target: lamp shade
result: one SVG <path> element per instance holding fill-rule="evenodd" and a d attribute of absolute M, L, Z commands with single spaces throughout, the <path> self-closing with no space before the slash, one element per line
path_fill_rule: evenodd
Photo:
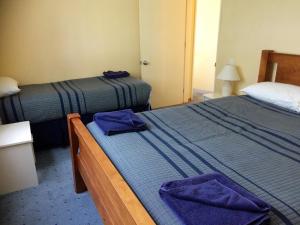
<path fill-rule="evenodd" d="M 217 79 L 227 81 L 239 81 L 240 79 L 236 66 L 231 64 L 226 64 L 228 65 L 225 65 L 221 72 L 218 74 Z"/>

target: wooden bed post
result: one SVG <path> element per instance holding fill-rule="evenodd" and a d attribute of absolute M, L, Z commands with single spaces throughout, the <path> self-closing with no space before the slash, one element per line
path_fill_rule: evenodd
<path fill-rule="evenodd" d="M 79 141 L 77 136 L 75 133 L 74 127 L 72 121 L 72 120 L 77 119 L 81 120 L 80 119 L 80 115 L 77 113 L 73 114 L 69 114 L 67 117 L 68 125 L 68 129 L 70 146 L 70 150 L 72 163 L 73 173 L 74 184 L 75 192 L 77 193 L 81 193 L 86 191 L 87 189 L 84 181 L 79 171 L 78 166 L 77 155 L 79 147 Z"/>
<path fill-rule="evenodd" d="M 269 70 L 269 58 L 271 53 L 273 53 L 273 51 L 271 50 L 263 50 L 262 52 L 260 64 L 259 74 L 258 78 L 258 82 L 271 81 L 272 77 L 271 78 L 272 74 L 270 74 L 268 70 Z"/>
<path fill-rule="evenodd" d="M 82 122 L 79 114 L 69 114 L 67 118 L 68 120 L 68 127 L 70 142 L 70 146 L 73 169 L 73 173 L 75 190 L 78 193 L 82 192 L 88 189 L 103 220 L 104 224 L 137 225 L 154 225 L 155 223 L 147 211 L 110 160 Z"/>

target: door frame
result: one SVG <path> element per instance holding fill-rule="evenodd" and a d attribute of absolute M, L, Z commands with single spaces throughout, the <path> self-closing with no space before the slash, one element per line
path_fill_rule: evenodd
<path fill-rule="evenodd" d="M 191 101 L 192 95 L 192 85 L 193 75 L 194 53 L 194 46 L 195 24 L 195 20 L 196 4 L 196 0 L 186 0 L 186 19 L 185 50 L 184 63 L 184 67 L 183 98 L 183 102 L 186 103 Z"/>

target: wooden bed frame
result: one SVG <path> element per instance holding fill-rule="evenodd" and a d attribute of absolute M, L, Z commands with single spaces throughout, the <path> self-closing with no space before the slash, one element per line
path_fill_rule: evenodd
<path fill-rule="evenodd" d="M 283 53 L 277 53 L 271 50 L 263 50 L 262 52 L 259 73 L 258 82 L 268 81 L 272 81 L 296 85 L 300 86 L 300 55 L 287 54 Z"/>
<path fill-rule="evenodd" d="M 100 214 L 105 224 L 126 225 L 151 225 L 155 223 L 147 211 L 126 182 L 84 125 L 81 120 L 79 114 L 68 114 L 68 128 L 70 143 L 75 191 L 79 193 L 89 190 Z M 300 85 L 300 56 L 288 54 L 278 53 L 268 50 L 263 50 L 262 53 L 259 73 L 258 82 L 274 80 L 278 82 Z M 274 64 L 277 64 L 277 74 L 275 79 L 272 78 Z"/>

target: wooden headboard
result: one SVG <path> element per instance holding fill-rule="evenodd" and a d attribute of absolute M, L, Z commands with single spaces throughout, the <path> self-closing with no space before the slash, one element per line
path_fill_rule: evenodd
<path fill-rule="evenodd" d="M 277 53 L 271 50 L 263 50 L 261 58 L 258 82 L 268 81 L 272 81 L 291 84 L 298 85 L 300 86 L 300 55 L 287 54 L 281 53 Z"/>

